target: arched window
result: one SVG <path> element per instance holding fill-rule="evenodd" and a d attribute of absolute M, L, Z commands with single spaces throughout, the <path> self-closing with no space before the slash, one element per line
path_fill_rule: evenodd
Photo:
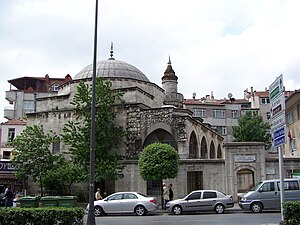
<path fill-rule="evenodd" d="M 198 145 L 196 137 L 194 130 L 191 134 L 189 142 L 189 158 L 197 158 L 198 156 Z"/>
<path fill-rule="evenodd" d="M 222 146 L 218 145 L 217 152 L 217 158 L 223 158 L 222 153 L 221 147 Z"/>
<path fill-rule="evenodd" d="M 210 146 L 210 159 L 214 159 L 215 157 L 215 146 L 213 141 L 211 141 Z"/>
<path fill-rule="evenodd" d="M 206 159 L 208 158 L 208 154 L 207 143 L 205 137 L 203 137 L 201 141 L 201 157 L 202 159 Z"/>

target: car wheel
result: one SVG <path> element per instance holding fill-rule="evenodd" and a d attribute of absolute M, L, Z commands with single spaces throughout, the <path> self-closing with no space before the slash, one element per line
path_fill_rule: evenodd
<path fill-rule="evenodd" d="M 136 206 L 135 210 L 135 214 L 139 216 L 141 216 L 145 215 L 146 211 L 145 207 L 140 205 L 138 206 Z"/>
<path fill-rule="evenodd" d="M 172 209 L 172 213 L 175 215 L 179 215 L 182 214 L 182 207 L 178 205 L 175 205 Z"/>
<path fill-rule="evenodd" d="M 224 213 L 225 209 L 224 205 L 220 204 L 217 204 L 215 207 L 215 211 L 217 214 L 221 214 Z"/>
<path fill-rule="evenodd" d="M 261 212 L 263 207 L 261 203 L 257 202 L 255 202 L 251 204 L 251 208 L 252 212 L 257 213 Z"/>
<path fill-rule="evenodd" d="M 104 215 L 104 211 L 103 211 L 102 207 L 98 206 L 95 206 L 94 209 L 94 213 L 95 217 L 102 216 L 100 215 Z"/>

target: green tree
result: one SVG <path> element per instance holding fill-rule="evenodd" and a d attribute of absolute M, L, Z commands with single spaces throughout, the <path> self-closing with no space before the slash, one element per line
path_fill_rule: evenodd
<path fill-rule="evenodd" d="M 63 193 L 67 192 L 67 193 L 71 194 L 71 187 L 74 183 L 82 181 L 83 179 L 80 167 L 78 165 L 74 164 L 69 160 L 66 160 L 62 155 L 57 161 L 56 166 L 54 167 L 50 170 L 44 175 L 44 183 L 45 189 L 50 190 L 55 190 L 60 191 Z"/>
<path fill-rule="evenodd" d="M 234 126 L 233 129 L 234 142 L 252 142 L 250 141 L 258 142 L 264 142 L 268 145 L 270 144 L 271 140 L 271 136 L 269 131 L 270 127 L 269 123 L 263 121 L 263 120 L 262 116 L 258 115 L 253 115 L 249 112 L 248 112 L 243 116 L 241 116 L 238 120 L 238 126 Z"/>
<path fill-rule="evenodd" d="M 177 152 L 170 144 L 157 143 L 159 142 L 148 145 L 142 151 L 138 164 L 140 174 L 144 180 L 159 180 L 171 178 L 175 178 L 177 176 L 179 164 L 179 157 Z"/>
<path fill-rule="evenodd" d="M 107 179 L 117 179 L 122 177 L 123 166 L 120 161 L 123 157 L 115 152 L 121 142 L 124 135 L 123 128 L 115 126 L 114 122 L 116 117 L 116 113 L 113 106 L 117 102 L 121 102 L 122 93 L 112 90 L 111 82 L 105 81 L 97 76 L 95 92 L 96 91 L 95 136 L 95 181 L 99 181 Z M 69 121 L 65 126 L 63 130 L 62 139 L 69 147 L 69 152 L 72 162 L 80 167 L 85 179 L 83 180 L 88 181 L 89 176 L 90 152 L 90 138 L 91 116 L 92 89 L 91 85 L 82 82 L 77 86 L 77 91 L 71 103 L 74 107 L 77 118 L 75 121 Z"/>
<path fill-rule="evenodd" d="M 58 137 L 50 132 L 50 133 L 45 134 L 42 126 L 35 125 L 31 126 L 27 126 L 25 130 L 21 134 L 16 137 L 12 143 L 14 148 L 13 153 L 14 157 L 12 161 L 13 164 L 18 166 L 18 169 L 16 173 L 16 177 L 20 179 L 24 178 L 31 174 L 34 182 L 37 182 L 40 186 L 41 195 L 43 195 L 43 187 L 44 175 L 55 166 L 56 161 L 58 156 L 52 154 L 50 150 L 50 145 L 58 140 Z"/>

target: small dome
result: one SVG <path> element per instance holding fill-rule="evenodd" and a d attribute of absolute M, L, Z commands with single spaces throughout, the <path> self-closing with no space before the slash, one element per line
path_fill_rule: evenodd
<path fill-rule="evenodd" d="M 148 78 L 138 69 L 132 65 L 129 64 L 125 62 L 118 60 L 113 59 L 115 58 L 110 58 L 107 60 L 98 61 L 96 67 L 96 76 L 98 77 L 111 78 L 126 78 L 138 80 L 143 81 L 150 82 Z M 74 80 L 79 79 L 91 78 L 93 74 L 93 64 L 91 64 L 82 69 L 76 76 L 75 74 Z"/>

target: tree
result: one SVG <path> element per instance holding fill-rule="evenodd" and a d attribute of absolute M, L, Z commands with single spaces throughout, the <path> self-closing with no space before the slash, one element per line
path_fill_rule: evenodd
<path fill-rule="evenodd" d="M 139 169 L 140 174 L 144 180 L 159 180 L 171 178 L 175 178 L 177 176 L 179 164 L 179 157 L 177 151 L 170 145 L 156 142 L 147 146 L 143 149 L 138 163 Z"/>
<path fill-rule="evenodd" d="M 270 129 L 270 125 L 266 122 L 264 122 L 262 116 L 258 115 L 253 115 L 249 112 L 246 113 L 246 114 L 238 119 L 238 126 L 234 126 L 233 129 L 234 142 L 249 142 L 253 141 L 260 142 L 264 142 L 269 145 L 271 142 L 271 136 L 269 131 Z"/>
<path fill-rule="evenodd" d="M 56 135 L 49 133 L 45 134 L 42 125 L 34 125 L 32 126 L 27 126 L 25 130 L 13 140 L 12 144 L 14 148 L 13 153 L 14 157 L 12 161 L 13 165 L 18 165 L 18 169 L 15 175 L 18 178 L 24 178 L 28 175 L 32 176 L 34 182 L 36 182 L 40 185 L 41 195 L 43 195 L 43 187 L 44 175 L 55 166 L 58 156 L 52 154 L 50 150 L 50 145 L 58 140 L 58 138 Z"/>
<path fill-rule="evenodd" d="M 95 181 L 99 181 L 107 179 L 117 179 L 122 177 L 123 166 L 119 161 L 124 158 L 121 155 L 114 152 L 120 144 L 125 133 L 121 127 L 115 126 L 114 121 L 116 117 L 116 113 L 112 105 L 117 102 L 121 102 L 122 93 L 112 90 L 110 81 L 105 81 L 100 77 L 96 77 L 96 91 L 95 136 Z M 71 121 L 67 122 L 63 130 L 62 139 L 69 147 L 69 152 L 72 162 L 80 167 L 83 173 L 85 182 L 89 180 L 90 148 L 91 107 L 92 97 L 92 89 L 91 85 L 82 82 L 77 86 L 77 91 L 71 103 L 74 107 L 75 112 L 77 117 L 77 121 Z"/>
<path fill-rule="evenodd" d="M 54 167 L 50 170 L 44 175 L 44 183 L 45 189 L 50 190 L 56 190 L 62 192 L 60 193 L 64 193 L 67 191 L 70 195 L 71 193 L 71 187 L 73 183 L 82 181 L 83 179 L 80 167 L 77 165 L 72 163 L 70 160 L 66 160 L 62 155 L 57 161 L 56 166 Z"/>

